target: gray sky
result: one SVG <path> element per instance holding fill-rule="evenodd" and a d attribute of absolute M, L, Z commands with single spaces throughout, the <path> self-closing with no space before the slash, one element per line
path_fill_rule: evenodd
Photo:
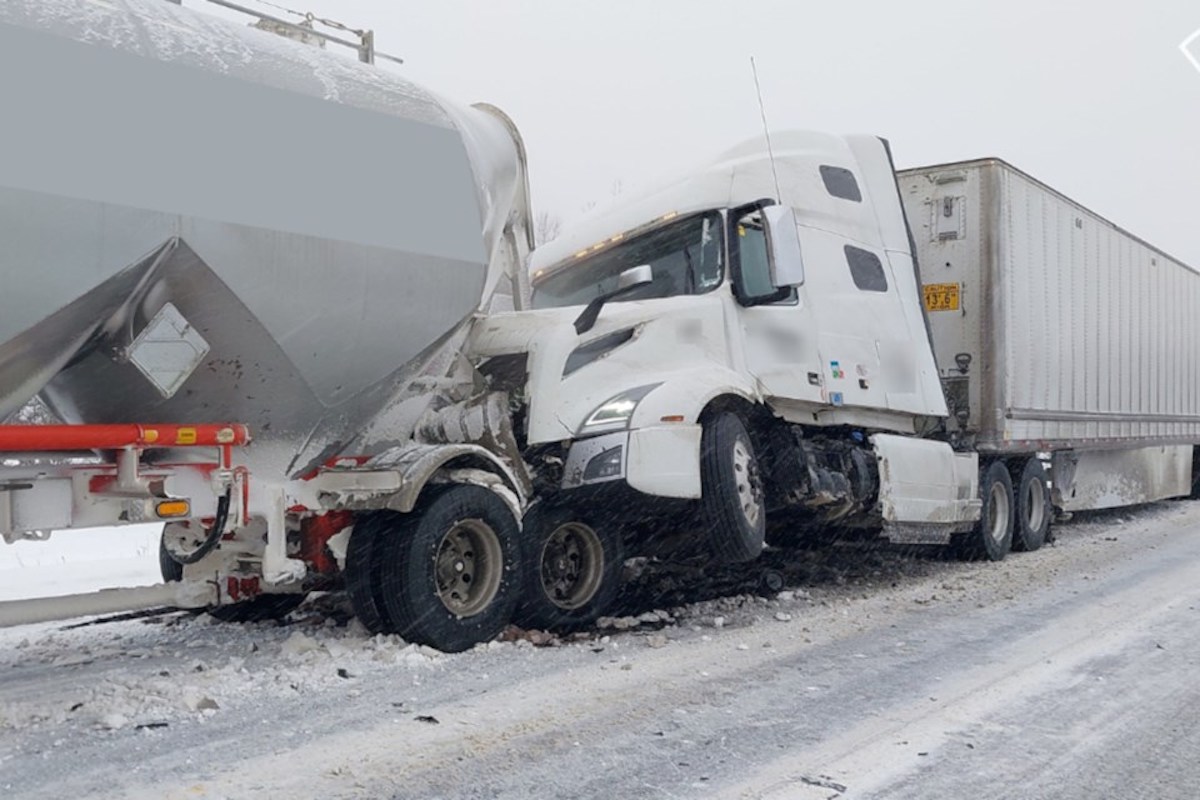
<path fill-rule="evenodd" d="M 605 201 L 618 183 L 625 189 L 692 165 L 762 129 L 748 57 L 757 60 L 770 127 L 871 133 L 888 137 L 901 167 L 984 156 L 1002 157 L 1178 257 L 1200 268 L 1200 72 L 1185 59 L 1178 45 L 1200 26 L 1200 4 L 1178 0 L 1145 2 L 1018 0 L 989 3 L 941 0 L 812 2 L 767 0 L 751 3 L 672 0 L 285 0 L 285 5 L 335 17 L 352 25 L 376 28 L 378 48 L 406 58 L 401 74 L 465 103 L 484 99 L 505 109 L 522 129 L 530 154 L 534 204 L 570 221 L 591 201 Z"/>

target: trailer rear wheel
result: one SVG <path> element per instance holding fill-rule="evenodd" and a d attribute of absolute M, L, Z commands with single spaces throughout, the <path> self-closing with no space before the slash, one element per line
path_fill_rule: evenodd
<path fill-rule="evenodd" d="M 624 547 L 620 532 L 610 522 L 591 519 L 586 520 L 569 508 L 555 508 L 538 503 L 526 514 L 523 527 L 523 543 L 528 552 L 524 587 L 516 618 L 522 627 L 548 629 L 574 629 L 590 624 L 607 611 L 619 591 L 624 561 Z"/>
<path fill-rule="evenodd" d="M 711 551 L 720 561 L 727 563 L 747 562 L 759 556 L 764 548 L 766 511 L 763 484 L 755 451 L 749 434 L 740 417 L 730 412 L 720 412 L 704 425 L 701 444 L 702 512 Z"/>
<path fill-rule="evenodd" d="M 1012 550 L 1017 551 L 1034 551 L 1040 548 L 1047 540 L 1051 519 L 1051 503 L 1047 476 L 1041 461 L 1034 457 L 1024 461 L 1019 472 L 1014 471 L 1013 476 L 1015 480 L 1016 518 Z"/>
<path fill-rule="evenodd" d="M 387 633 L 393 631 L 393 627 L 386 614 L 381 592 L 377 554 L 379 539 L 384 532 L 399 526 L 403 518 L 396 512 L 382 511 L 362 515 L 356 520 L 347 548 L 344 571 L 346 591 L 356 616 L 364 627 L 372 633 Z"/>
<path fill-rule="evenodd" d="M 1007 467 L 1002 461 L 993 461 L 982 469 L 980 481 L 980 492 L 982 500 L 981 519 L 971 532 L 955 535 L 952 539 L 952 546 L 959 557 L 965 560 L 983 560 L 998 561 L 1003 559 L 1011 549 L 1014 529 L 1014 502 L 1012 480 Z"/>
<path fill-rule="evenodd" d="M 459 652 L 497 636 L 513 616 L 521 584 L 518 526 L 507 504 L 488 488 L 471 485 L 457 485 L 433 490 L 418 509 L 403 518 L 403 523 L 376 542 L 380 591 L 386 613 L 396 631 L 409 641 L 428 645 L 446 652 Z"/>

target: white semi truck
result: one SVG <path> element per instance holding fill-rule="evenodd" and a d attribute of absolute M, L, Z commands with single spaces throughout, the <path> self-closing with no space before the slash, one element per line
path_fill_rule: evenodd
<path fill-rule="evenodd" d="M 543 480 L 540 505 L 526 519 L 526 544 L 591 555 L 591 601 L 561 605 L 538 619 L 585 619 L 614 591 L 601 565 L 631 554 L 689 546 L 728 562 L 754 559 L 768 541 L 783 543 L 855 534 L 953 546 L 962 557 L 1001 559 L 1012 549 L 1036 550 L 1046 541 L 1054 514 L 1189 495 L 1195 482 L 1195 447 L 1200 441 L 1200 274 L 1003 162 L 988 160 L 895 172 L 887 143 L 877 138 L 786 132 L 730 150 L 708 167 L 590 217 L 532 255 L 533 312 L 492 316 L 475 327 L 471 348 L 497 359 L 496 373 L 524 379 L 526 456 Z"/>

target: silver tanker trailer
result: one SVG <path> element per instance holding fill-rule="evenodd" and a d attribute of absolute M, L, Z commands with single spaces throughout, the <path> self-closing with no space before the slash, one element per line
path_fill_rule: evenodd
<path fill-rule="evenodd" d="M 0 421 L 37 396 L 67 425 L 0 427 L 0 532 L 9 542 L 53 530 L 164 520 L 163 572 L 174 583 L 112 601 L 112 607 L 163 602 L 277 611 L 293 607 L 307 590 L 345 584 L 364 624 L 451 651 L 494 636 L 510 617 L 520 588 L 519 521 L 531 491 L 503 393 L 491 392 L 462 351 L 473 322 L 489 310 L 522 309 L 531 236 L 524 150 L 515 126 L 493 106 L 456 106 L 394 74 L 334 53 L 158 0 L 5 0 L 0 11 L 0 101 L 5 121 L 0 161 Z M 92 596 L 82 601 L 19 603 L 0 610 L 0 621 L 14 622 L 109 607 Z"/>

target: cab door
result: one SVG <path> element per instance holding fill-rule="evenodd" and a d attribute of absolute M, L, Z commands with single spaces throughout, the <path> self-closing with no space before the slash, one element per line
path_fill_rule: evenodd
<path fill-rule="evenodd" d="M 803 285 L 782 290 L 773 285 L 767 236 L 762 207 L 756 205 L 731 212 L 729 246 L 735 301 L 734 319 L 740 333 L 743 367 L 757 382 L 764 396 L 781 405 L 794 401 L 821 403 L 823 383 L 812 312 L 808 308 Z"/>
<path fill-rule="evenodd" d="M 822 373 L 826 387 L 826 400 L 830 405 L 877 409 L 889 409 L 884 366 L 906 356 L 907 338 L 896 325 L 899 308 L 885 254 L 882 249 L 829 232 L 813 230 L 808 238 L 813 260 L 821 269 L 813 269 L 809 282 L 810 296 L 814 298 L 814 324 L 819 328 L 818 345 Z"/>

